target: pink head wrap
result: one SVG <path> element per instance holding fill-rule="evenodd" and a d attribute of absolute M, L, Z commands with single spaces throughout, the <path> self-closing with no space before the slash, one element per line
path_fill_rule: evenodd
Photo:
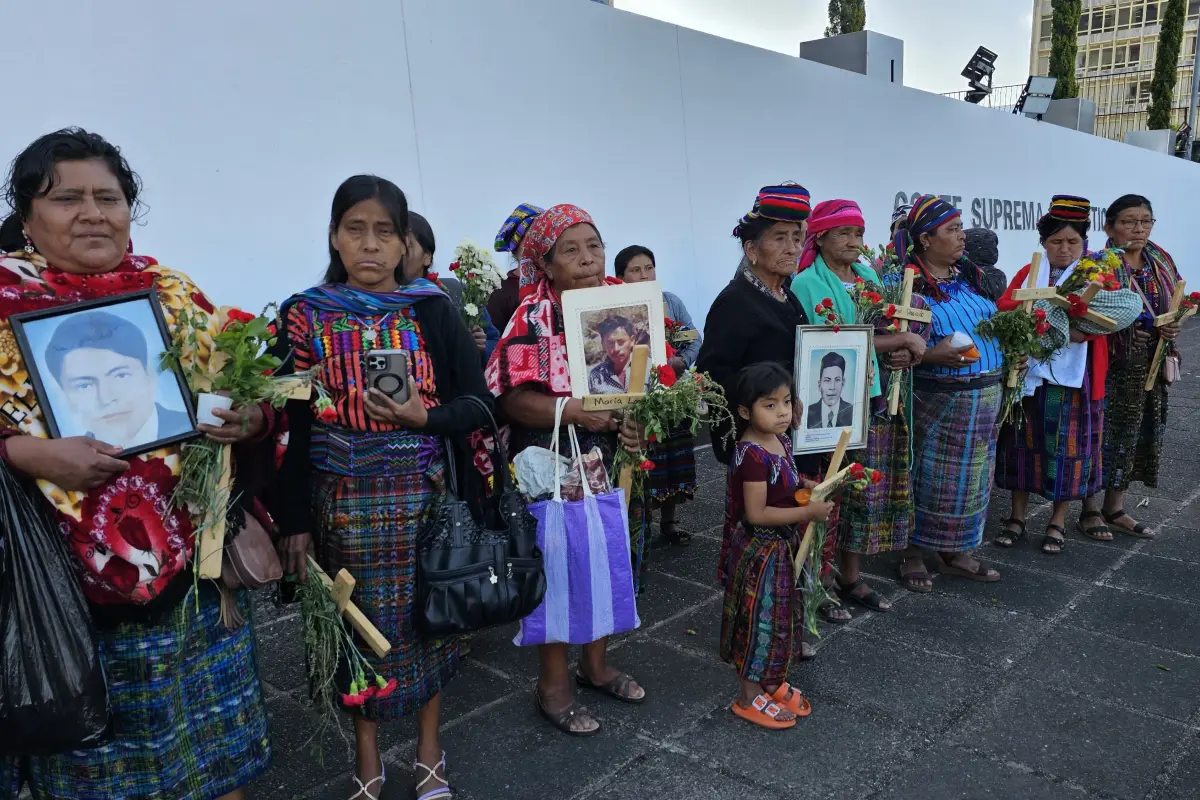
<path fill-rule="evenodd" d="M 799 271 L 803 271 L 814 263 L 818 254 L 816 240 L 819 235 L 838 227 L 851 226 L 865 228 L 865 222 L 858 204 L 850 200 L 836 199 L 821 202 L 813 210 L 809 217 L 806 240 L 799 262 Z"/>

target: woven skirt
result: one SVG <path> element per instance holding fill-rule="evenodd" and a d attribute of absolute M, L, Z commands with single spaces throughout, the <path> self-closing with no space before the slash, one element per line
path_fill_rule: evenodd
<path fill-rule="evenodd" d="M 445 456 L 434 448 L 400 448 L 382 463 L 372 457 L 369 461 L 399 474 L 352 476 L 318 470 L 313 471 L 313 507 L 317 530 L 315 545 L 319 563 L 331 575 L 344 568 L 356 579 L 352 600 L 391 644 L 391 651 L 381 660 L 363 643 L 359 649 L 381 677 L 398 681 L 398 689 L 386 698 L 372 698 L 362 707 L 345 710 L 379 723 L 414 714 L 442 691 L 460 667 L 458 639 L 427 639 L 414 628 L 418 531 L 444 493 Z M 342 693 L 348 691 L 349 675 L 339 688 Z M 344 451 L 338 461 L 348 460 Z"/>
<path fill-rule="evenodd" d="M 997 449 L 995 482 L 996 488 L 1032 492 L 1054 503 L 1078 500 L 1094 495 L 1101 487 L 1105 400 L 1091 400 L 1090 380 L 1086 378 L 1081 389 L 1044 384 L 1023 401 L 1024 420 L 1019 427 L 1009 423 L 1001 428 Z"/>
<path fill-rule="evenodd" d="M 655 501 L 678 500 L 690 500 L 694 495 L 697 482 L 695 452 L 695 438 L 689 427 L 685 426 L 672 432 L 666 440 L 652 444 L 648 450 L 648 458 L 655 464 L 647 482 L 648 493 Z"/>
<path fill-rule="evenodd" d="M 24 760 L 34 800 L 212 800 L 244 786 L 268 769 L 271 758 L 266 712 L 259 679 L 253 632 L 249 622 L 231 633 L 221 622 L 219 593 L 202 583 L 198 610 L 195 594 L 190 593 L 163 624 L 156 626 L 126 625 L 98 633 L 101 661 L 106 675 L 112 713 L 112 739 L 100 748 Z M 0 768 L 0 797 L 15 797 L 20 766 L 10 760 Z M 236 599 L 243 618 L 251 618 L 249 594 L 241 591 Z"/>
<path fill-rule="evenodd" d="M 846 492 L 840 501 L 841 515 L 838 538 L 839 549 L 867 556 L 907 548 L 914 519 L 910 467 L 910 440 L 908 427 L 904 414 L 888 415 L 885 408 L 884 413 L 871 415 L 866 450 L 853 456 L 863 459 L 864 466 L 878 470 L 884 475 L 878 484 L 868 484 L 864 490 Z"/>
<path fill-rule="evenodd" d="M 1156 488 L 1168 411 L 1167 389 L 1161 379 L 1152 391 L 1146 392 L 1144 386 L 1149 370 L 1149 359 L 1131 357 L 1128 364 L 1120 368 L 1110 367 L 1106 387 L 1105 435 L 1103 443 L 1103 489 L 1123 491 L 1134 481 Z"/>
<path fill-rule="evenodd" d="M 790 668 L 794 646 L 799 646 L 798 624 L 802 625 L 802 601 L 793 568 L 791 542 L 767 535 L 757 535 L 738 525 L 727 531 L 723 548 L 725 587 L 720 643 L 720 658 L 733 666 L 744 680 L 770 685 L 786 681 Z"/>
<path fill-rule="evenodd" d="M 986 520 L 995 463 L 997 424 L 1003 389 L 1000 382 L 983 388 L 944 392 L 915 389 L 914 394 L 913 427 L 914 450 L 913 491 L 915 514 L 915 528 L 911 537 L 912 544 L 945 552 L 971 551 L 981 545 Z"/>

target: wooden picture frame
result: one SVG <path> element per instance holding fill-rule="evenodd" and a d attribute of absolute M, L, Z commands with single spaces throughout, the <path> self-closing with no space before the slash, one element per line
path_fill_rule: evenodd
<path fill-rule="evenodd" d="M 171 347 L 171 338 L 155 290 L 150 289 L 11 315 L 10 323 L 35 392 L 44 423 L 51 439 L 85 435 L 122 448 L 122 456 L 134 456 L 200 436 L 190 392 L 177 363 L 162 357 Z"/>
<path fill-rule="evenodd" d="M 664 301 L 660 284 L 654 280 L 633 284 L 624 284 L 566 291 L 561 295 L 572 395 L 584 399 L 584 406 L 589 410 L 619 409 L 631 404 L 644 393 L 645 386 L 629 386 L 634 348 L 639 345 L 649 346 L 649 365 L 667 364 Z M 625 357 L 624 365 L 615 365 L 613 358 Z"/>

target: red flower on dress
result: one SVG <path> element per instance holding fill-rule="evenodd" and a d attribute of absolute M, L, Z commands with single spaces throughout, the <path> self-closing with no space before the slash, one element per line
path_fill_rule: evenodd
<path fill-rule="evenodd" d="M 197 291 L 192 293 L 190 297 L 193 303 L 207 313 L 210 314 L 216 312 L 210 301 L 201 293 Z"/>
<path fill-rule="evenodd" d="M 115 556 L 110 558 L 100 572 L 100 576 L 115 590 L 124 596 L 132 595 L 139 582 L 140 573 L 138 567 Z"/>

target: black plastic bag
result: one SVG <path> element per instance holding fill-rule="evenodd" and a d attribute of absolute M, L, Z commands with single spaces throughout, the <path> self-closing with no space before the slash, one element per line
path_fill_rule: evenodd
<path fill-rule="evenodd" d="M 51 519 L 41 495 L 21 484 L 0 460 L 0 756 L 42 755 L 87 748 L 99 744 L 108 728 L 109 712 L 106 685 L 90 614 L 63 537 Z"/>

